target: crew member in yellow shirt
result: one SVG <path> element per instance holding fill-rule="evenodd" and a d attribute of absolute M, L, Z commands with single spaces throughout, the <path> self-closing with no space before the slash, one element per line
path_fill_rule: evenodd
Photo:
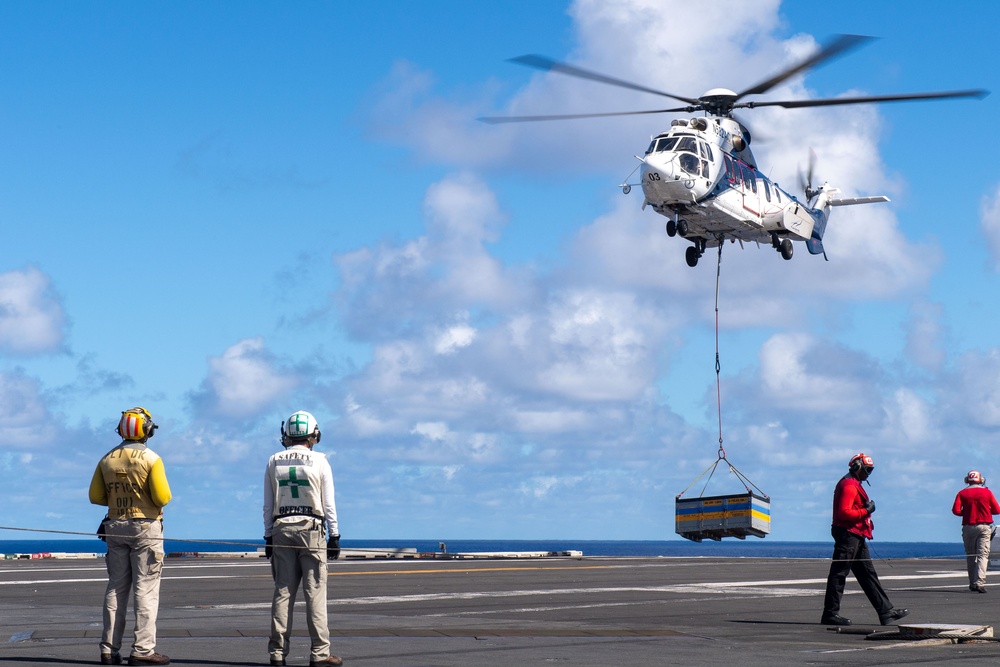
<path fill-rule="evenodd" d="M 161 458 L 145 444 L 158 428 L 146 408 L 136 407 L 123 412 L 116 431 L 124 440 L 100 460 L 92 478 L 89 493 L 90 502 L 109 508 L 98 535 L 107 542 L 106 565 L 109 577 L 104 604 L 100 663 L 113 665 L 122 664 L 120 650 L 125 627 L 130 590 L 135 590 L 134 609 L 135 620 L 134 639 L 128 665 L 163 665 L 171 663 L 169 657 L 155 652 L 160 578 L 164 556 L 162 517 L 162 509 L 172 498 Z"/>

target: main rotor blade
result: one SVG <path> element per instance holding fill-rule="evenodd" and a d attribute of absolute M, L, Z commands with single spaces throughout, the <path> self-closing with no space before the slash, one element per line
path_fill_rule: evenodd
<path fill-rule="evenodd" d="M 960 98 L 974 98 L 981 99 L 989 95 L 989 91 L 978 89 L 973 90 L 927 93 L 874 96 L 798 100 L 788 101 L 769 101 L 738 103 L 733 108 L 751 108 L 767 106 L 780 106 L 784 108 L 795 108 L 842 105 L 889 102 L 915 100 L 930 100 Z"/>
<path fill-rule="evenodd" d="M 813 55 L 792 67 L 739 93 L 737 99 L 743 98 L 748 95 L 761 94 L 768 91 L 776 85 L 805 70 L 816 66 L 861 45 L 863 43 L 875 39 L 874 37 L 855 35 L 840 35 Z"/>
<path fill-rule="evenodd" d="M 689 111 L 691 107 L 681 107 L 683 108 L 639 111 L 575 114 L 551 115 L 521 116 L 485 117 L 478 118 L 479 121 L 490 124 L 543 121 L 554 120 L 564 120 L 605 117 L 652 114 Z"/>
<path fill-rule="evenodd" d="M 700 100 L 676 95 L 587 70 L 554 60 L 540 55 L 529 54 L 510 59 L 511 62 L 547 71 L 552 71 L 584 79 L 647 93 L 668 97 L 692 104 L 698 104 Z"/>

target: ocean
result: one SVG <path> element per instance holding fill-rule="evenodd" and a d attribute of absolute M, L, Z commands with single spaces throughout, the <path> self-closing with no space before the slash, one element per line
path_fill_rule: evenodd
<path fill-rule="evenodd" d="M 491 552 L 580 551 L 585 556 L 654 557 L 805 558 L 829 559 L 832 554 L 833 542 L 784 542 L 750 538 L 744 541 L 729 539 L 718 542 L 697 543 L 685 540 L 642 541 L 608 540 L 443 540 L 448 553 Z M 896 542 L 876 542 L 868 543 L 875 559 L 908 558 L 965 558 L 962 543 Z M 0 540 L 0 555 L 48 553 L 106 553 L 106 545 L 98 539 L 55 539 L 51 540 Z M 262 539 L 234 539 L 212 540 L 165 540 L 165 551 L 176 555 L 197 552 L 248 552 L 263 546 Z M 378 540 L 344 539 L 341 547 L 352 549 L 376 549 L 411 548 L 423 553 L 441 552 L 441 540 L 401 539 L 382 539 Z"/>

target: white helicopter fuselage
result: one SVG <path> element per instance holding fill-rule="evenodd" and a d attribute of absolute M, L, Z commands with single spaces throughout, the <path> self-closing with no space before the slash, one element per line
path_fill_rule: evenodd
<path fill-rule="evenodd" d="M 667 233 L 671 236 L 679 235 L 692 243 L 686 254 L 687 263 L 693 267 L 707 248 L 721 245 L 725 240 L 769 244 L 787 260 L 793 256 L 793 241 L 804 241 L 811 254 L 825 254 L 822 242 L 832 206 L 890 201 L 884 196 L 841 199 L 834 196 L 840 191 L 826 184 L 815 190 L 806 184 L 806 194 L 812 205 L 804 204 L 761 173 L 749 148 L 750 134 L 739 122 L 729 117 L 708 116 L 673 121 L 670 130 L 654 137 L 641 161 L 640 172 L 644 204 L 667 218 Z M 623 187 L 627 195 L 631 186 Z"/>
<path fill-rule="evenodd" d="M 824 227 L 828 208 L 816 210 L 804 205 L 758 171 L 748 145 L 748 133 L 738 122 L 730 118 L 706 117 L 687 120 L 675 120 L 670 130 L 654 137 L 642 161 L 640 172 L 645 205 L 675 221 L 683 237 L 702 241 L 702 248 L 717 245 L 724 239 L 770 243 L 786 239 L 809 241 L 818 222 Z"/>

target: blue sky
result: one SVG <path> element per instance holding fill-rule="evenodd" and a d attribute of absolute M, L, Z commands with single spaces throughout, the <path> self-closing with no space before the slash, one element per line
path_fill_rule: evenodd
<path fill-rule="evenodd" d="M 122 409 L 143 404 L 162 427 L 150 444 L 164 457 L 175 499 L 167 508 L 167 534 L 174 538 L 240 538 L 260 535 L 261 476 L 283 418 L 301 408 L 316 414 L 334 468 L 342 531 L 346 538 L 672 539 L 674 498 L 716 459 L 714 260 L 686 267 L 683 242 L 663 234 L 663 219 L 617 188 L 668 116 L 492 126 L 474 120 L 483 115 L 569 113 L 657 108 L 663 99 L 514 66 L 505 59 L 534 52 L 689 97 L 718 86 L 741 90 L 782 69 L 836 33 L 870 34 L 881 39 L 773 90 L 781 98 L 984 88 L 995 92 L 984 100 L 745 112 L 761 168 L 791 191 L 812 148 L 819 176 L 852 195 L 887 194 L 893 203 L 835 210 L 825 240 L 829 263 L 798 249 L 790 263 L 768 249 L 725 247 L 720 304 L 724 444 L 730 461 L 772 498 L 773 540 L 827 540 L 832 488 L 858 450 L 875 456 L 876 539 L 952 541 L 960 534 L 949 507 L 968 468 L 999 476 L 1000 367 L 995 294 L 1000 284 L 1000 173 L 996 166 L 998 82 L 991 48 L 1000 5 L 984 1 L 906 9 L 848 1 L 825 13 L 805 3 L 582 1 L 573 3 L 223 3 L 4 3 L 0 12 L 0 435 L 1 500 L 9 526 L 89 532 L 102 514 L 85 497 L 95 463 L 117 440 L 113 431 Z M 739 491 L 732 475 L 716 474 L 708 492 Z"/>

